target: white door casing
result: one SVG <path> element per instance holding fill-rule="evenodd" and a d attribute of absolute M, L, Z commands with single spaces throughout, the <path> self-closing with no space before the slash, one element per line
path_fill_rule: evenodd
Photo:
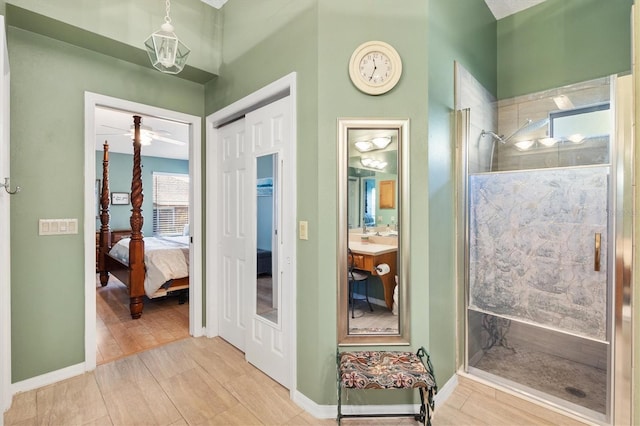
<path fill-rule="evenodd" d="M 245 351 L 245 336 L 248 317 L 247 312 L 247 284 L 252 276 L 250 270 L 251 257 L 247 257 L 250 249 L 250 213 L 247 204 L 249 178 L 247 168 L 249 150 L 247 144 L 244 119 L 240 119 L 218 129 L 220 143 L 213 148 L 218 149 L 218 169 L 220 176 L 218 191 L 221 197 L 219 208 L 221 213 L 220 219 L 216 224 L 220 238 L 218 245 L 220 255 L 218 267 L 214 270 L 220 282 L 219 317 L 219 335 L 242 351 Z"/>
<path fill-rule="evenodd" d="M 207 193 L 206 198 L 207 224 L 219 223 L 221 219 L 221 209 L 219 205 L 222 199 L 218 191 L 221 174 L 216 170 L 219 150 L 215 147 L 221 143 L 220 127 L 248 114 L 264 105 L 289 95 L 289 100 L 286 113 L 288 117 L 287 142 L 279 158 L 286 158 L 287 162 L 280 172 L 280 179 L 287 182 L 287 196 L 283 198 L 281 206 L 281 225 L 278 230 L 282 243 L 279 253 L 280 271 L 286 282 L 279 281 L 286 290 L 287 298 L 280 303 L 288 303 L 286 309 L 280 309 L 282 317 L 278 324 L 288 323 L 282 330 L 282 335 L 286 340 L 287 356 L 286 377 L 281 381 L 286 382 L 292 398 L 296 391 L 296 371 L 297 367 L 296 350 L 296 221 L 297 217 L 296 186 L 296 73 L 291 73 L 213 114 L 206 118 L 207 140 Z M 207 292 L 206 333 L 211 337 L 219 335 L 219 300 L 222 295 L 218 266 L 220 254 L 218 226 L 209 226 L 207 230 Z M 252 295 L 249 299 L 251 304 L 251 311 L 255 313 L 255 284 L 252 280 Z M 252 186 L 253 200 L 251 204 L 255 204 L 255 181 Z M 252 216 L 252 233 L 255 233 L 255 216 Z M 255 235 L 252 235 L 253 248 L 255 250 Z M 255 251 L 248 255 L 255 257 Z M 255 180 L 255 171 L 251 174 Z M 251 267 L 256 268 L 253 261 Z"/>
<path fill-rule="evenodd" d="M 201 118 L 196 116 L 89 92 L 85 92 L 85 201 L 84 205 L 85 269 L 85 355 L 84 370 L 90 371 L 96 368 L 96 312 L 95 271 L 95 238 L 96 226 L 95 219 L 94 188 L 96 176 L 95 145 L 95 110 L 98 106 L 136 113 L 145 116 L 151 116 L 184 123 L 189 125 L 189 161 L 190 189 L 189 230 L 192 241 L 189 252 L 189 333 L 195 337 L 202 336 L 204 332 L 202 325 L 203 321 L 202 301 L 203 297 L 202 280 L 202 244 L 201 171 Z"/>
<path fill-rule="evenodd" d="M 2 413 L 10 407 L 12 398 L 11 391 L 11 331 L 10 252 L 10 201 L 11 195 L 4 189 L 0 188 L 0 424 L 4 424 Z M 10 177 L 10 131 L 9 110 L 10 90 L 10 74 L 4 17 L 0 15 L 0 47 L 3 51 L 0 63 L 0 183 L 5 183 L 4 179 Z M 14 183 L 9 179 L 10 190 L 15 190 Z"/>

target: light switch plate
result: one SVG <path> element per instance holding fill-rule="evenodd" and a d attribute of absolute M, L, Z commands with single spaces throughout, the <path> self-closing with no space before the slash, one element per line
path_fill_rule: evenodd
<path fill-rule="evenodd" d="M 53 235 L 78 234 L 78 218 L 72 218 L 70 219 L 39 219 L 39 235 Z"/>
<path fill-rule="evenodd" d="M 302 240 L 308 240 L 308 222 L 306 221 L 300 221 L 299 224 L 299 238 Z"/>

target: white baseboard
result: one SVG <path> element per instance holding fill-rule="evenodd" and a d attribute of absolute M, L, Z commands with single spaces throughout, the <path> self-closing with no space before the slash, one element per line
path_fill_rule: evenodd
<path fill-rule="evenodd" d="M 369 413 L 386 414 L 404 414 L 413 412 L 418 413 L 420 407 L 419 404 L 400 404 L 396 405 L 343 405 L 342 410 L 343 414 L 365 414 Z M 321 405 L 316 403 L 298 391 L 294 391 L 293 401 L 311 415 L 319 419 L 329 419 L 337 417 L 337 405 Z M 436 412 L 438 404 L 443 404 L 451 395 L 458 384 L 458 377 L 455 373 L 439 390 L 435 397 L 436 407 Z"/>
<path fill-rule="evenodd" d="M 296 390 L 293 396 L 293 400 L 296 404 L 302 408 L 308 413 L 314 417 L 320 419 L 337 418 L 337 405 L 320 405 L 315 402 L 304 395 L 300 391 Z"/>
<path fill-rule="evenodd" d="M 443 404 L 451 395 L 457 386 L 458 384 L 458 375 L 454 374 L 444 385 L 438 388 L 438 393 L 435 395 L 434 400 L 436 404 L 436 410 L 438 405 Z"/>
<path fill-rule="evenodd" d="M 198 337 L 207 336 L 207 331 L 206 327 L 201 327 L 195 327 L 192 337 Z"/>
<path fill-rule="evenodd" d="M 19 393 L 28 391 L 52 384 L 75 376 L 81 375 L 85 373 L 85 362 L 54 371 L 38 376 L 11 384 L 11 389 L 12 395 Z"/>

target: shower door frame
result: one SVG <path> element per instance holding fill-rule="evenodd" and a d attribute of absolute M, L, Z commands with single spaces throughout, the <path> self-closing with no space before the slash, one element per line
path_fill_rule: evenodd
<path fill-rule="evenodd" d="M 609 264 L 607 281 L 612 283 L 607 292 L 607 334 L 609 342 L 607 373 L 607 408 L 603 418 L 609 424 L 630 425 L 632 420 L 631 389 L 631 372 L 632 350 L 631 342 L 632 258 L 633 217 L 630 213 L 633 205 L 633 185 L 634 148 L 631 121 L 633 111 L 632 100 L 630 94 L 631 76 L 620 77 L 610 76 L 610 106 L 613 118 L 610 140 L 610 188 L 608 198 L 610 208 L 615 214 L 609 217 L 609 238 L 607 258 Z M 468 313 L 469 293 L 469 236 L 468 151 L 470 128 L 470 109 L 455 110 L 456 173 L 458 193 L 457 200 L 457 266 L 458 296 L 457 300 L 458 318 L 458 338 L 457 362 L 460 374 L 476 377 L 469 372 L 469 317 Z M 589 420 L 603 420 L 590 418 L 587 414 L 569 409 L 559 404 L 530 395 L 522 390 L 513 389 L 526 398 L 548 405 Z M 494 382 L 495 386 L 508 387 L 502 383 Z"/>

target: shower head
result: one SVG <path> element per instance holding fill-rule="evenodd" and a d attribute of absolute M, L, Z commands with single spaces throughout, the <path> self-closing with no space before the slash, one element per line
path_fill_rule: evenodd
<path fill-rule="evenodd" d="M 548 117 L 540 120 L 534 121 L 528 118 L 523 125 L 510 135 L 502 140 L 503 144 L 507 142 L 518 135 L 525 134 L 535 131 L 547 125 L 549 121 Z"/>
<path fill-rule="evenodd" d="M 505 144 L 513 138 L 517 136 L 522 134 L 526 134 L 537 130 L 547 125 L 549 121 L 548 117 L 540 120 L 534 121 L 530 119 L 527 119 L 524 124 L 511 134 L 507 137 L 501 136 L 496 133 L 492 131 L 488 131 L 484 130 L 481 131 L 481 138 L 487 135 L 500 142 L 503 144 Z"/>
<path fill-rule="evenodd" d="M 482 130 L 480 136 L 483 137 L 487 135 L 492 137 L 494 139 L 502 143 L 505 143 L 505 141 L 502 136 L 499 135 L 492 131 L 488 131 Z"/>

